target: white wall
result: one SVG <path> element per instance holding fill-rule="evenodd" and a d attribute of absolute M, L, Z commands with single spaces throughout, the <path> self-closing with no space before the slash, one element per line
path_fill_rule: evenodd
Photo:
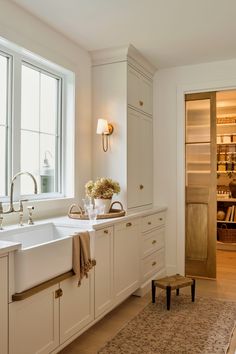
<path fill-rule="evenodd" d="M 76 139 L 75 172 L 75 186 L 76 200 L 80 199 L 84 194 L 84 183 L 91 178 L 91 62 L 89 53 L 78 46 L 56 31 L 16 5 L 7 1 L 0 1 L 0 36 L 5 38 L 41 56 L 74 72 L 76 77 L 76 120 L 75 135 Z M 65 201 L 61 200 L 56 202 L 38 202 L 35 214 L 41 217 L 59 214 L 66 213 L 69 205 L 72 201 Z M 5 218 L 10 220 L 10 216 Z"/>
<path fill-rule="evenodd" d="M 184 272 L 184 184 L 184 92 L 196 92 L 232 88 L 236 87 L 236 59 L 225 61 L 208 63 L 158 70 L 154 78 L 154 185 L 154 200 L 155 204 L 163 204 L 168 206 L 167 230 L 166 236 L 167 240 L 167 252 L 166 256 L 167 264 L 167 270 L 169 273 L 180 272 Z"/>

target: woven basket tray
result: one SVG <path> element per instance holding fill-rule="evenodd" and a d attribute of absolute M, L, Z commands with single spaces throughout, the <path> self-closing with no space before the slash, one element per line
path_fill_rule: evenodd
<path fill-rule="evenodd" d="M 126 213 L 121 202 L 117 201 L 116 201 L 112 203 L 110 208 L 109 213 L 103 214 L 99 214 L 97 215 L 97 219 L 104 219 L 121 217 L 125 215 Z M 84 213 L 83 209 L 78 205 L 73 204 L 69 209 L 68 215 L 70 218 L 84 220 L 89 220 L 89 219 L 88 215 Z M 116 209 L 112 206 L 114 206 L 114 204 L 119 204 L 121 208 L 122 209 Z"/>
<path fill-rule="evenodd" d="M 218 234 L 218 239 L 220 242 L 231 243 L 236 243 L 236 229 L 228 228 L 226 224 L 222 224 L 222 226 L 217 228 Z"/>

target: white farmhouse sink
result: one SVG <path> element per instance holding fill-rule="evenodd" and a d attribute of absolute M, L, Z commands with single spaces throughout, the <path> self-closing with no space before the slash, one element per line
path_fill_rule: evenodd
<path fill-rule="evenodd" d="M 28 226 L 21 229 L 4 231 L 0 234 L 1 239 L 16 242 L 21 242 L 21 248 L 15 252 L 15 292 L 18 293 L 66 272 L 72 269 L 72 236 L 76 230 L 76 232 L 82 231 L 77 229 L 68 227 L 56 226 L 52 223 Z"/>

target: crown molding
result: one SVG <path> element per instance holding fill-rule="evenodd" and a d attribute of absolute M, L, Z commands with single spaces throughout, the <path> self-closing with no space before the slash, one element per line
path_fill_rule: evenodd
<path fill-rule="evenodd" d="M 131 45 L 121 47 L 92 51 L 90 52 L 92 60 L 92 65 L 97 66 L 114 63 L 121 62 L 129 61 L 134 65 L 140 67 L 140 70 L 144 70 L 153 76 L 157 69 L 157 68 L 148 61 L 134 46 L 130 44 Z"/>

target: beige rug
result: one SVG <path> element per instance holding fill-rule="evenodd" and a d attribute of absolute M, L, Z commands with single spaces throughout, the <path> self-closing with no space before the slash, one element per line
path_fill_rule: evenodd
<path fill-rule="evenodd" d="M 184 354 L 223 354 L 227 352 L 236 319 L 236 303 L 208 298 L 197 297 L 194 304 L 191 301 L 190 296 L 184 295 L 176 296 L 172 292 L 172 297 L 171 310 L 167 312 L 164 294 L 159 296 L 156 300 L 156 304 L 150 304 L 146 307 L 133 319 L 110 341 L 97 353 L 102 354 L 169 354 L 173 353 Z"/>

